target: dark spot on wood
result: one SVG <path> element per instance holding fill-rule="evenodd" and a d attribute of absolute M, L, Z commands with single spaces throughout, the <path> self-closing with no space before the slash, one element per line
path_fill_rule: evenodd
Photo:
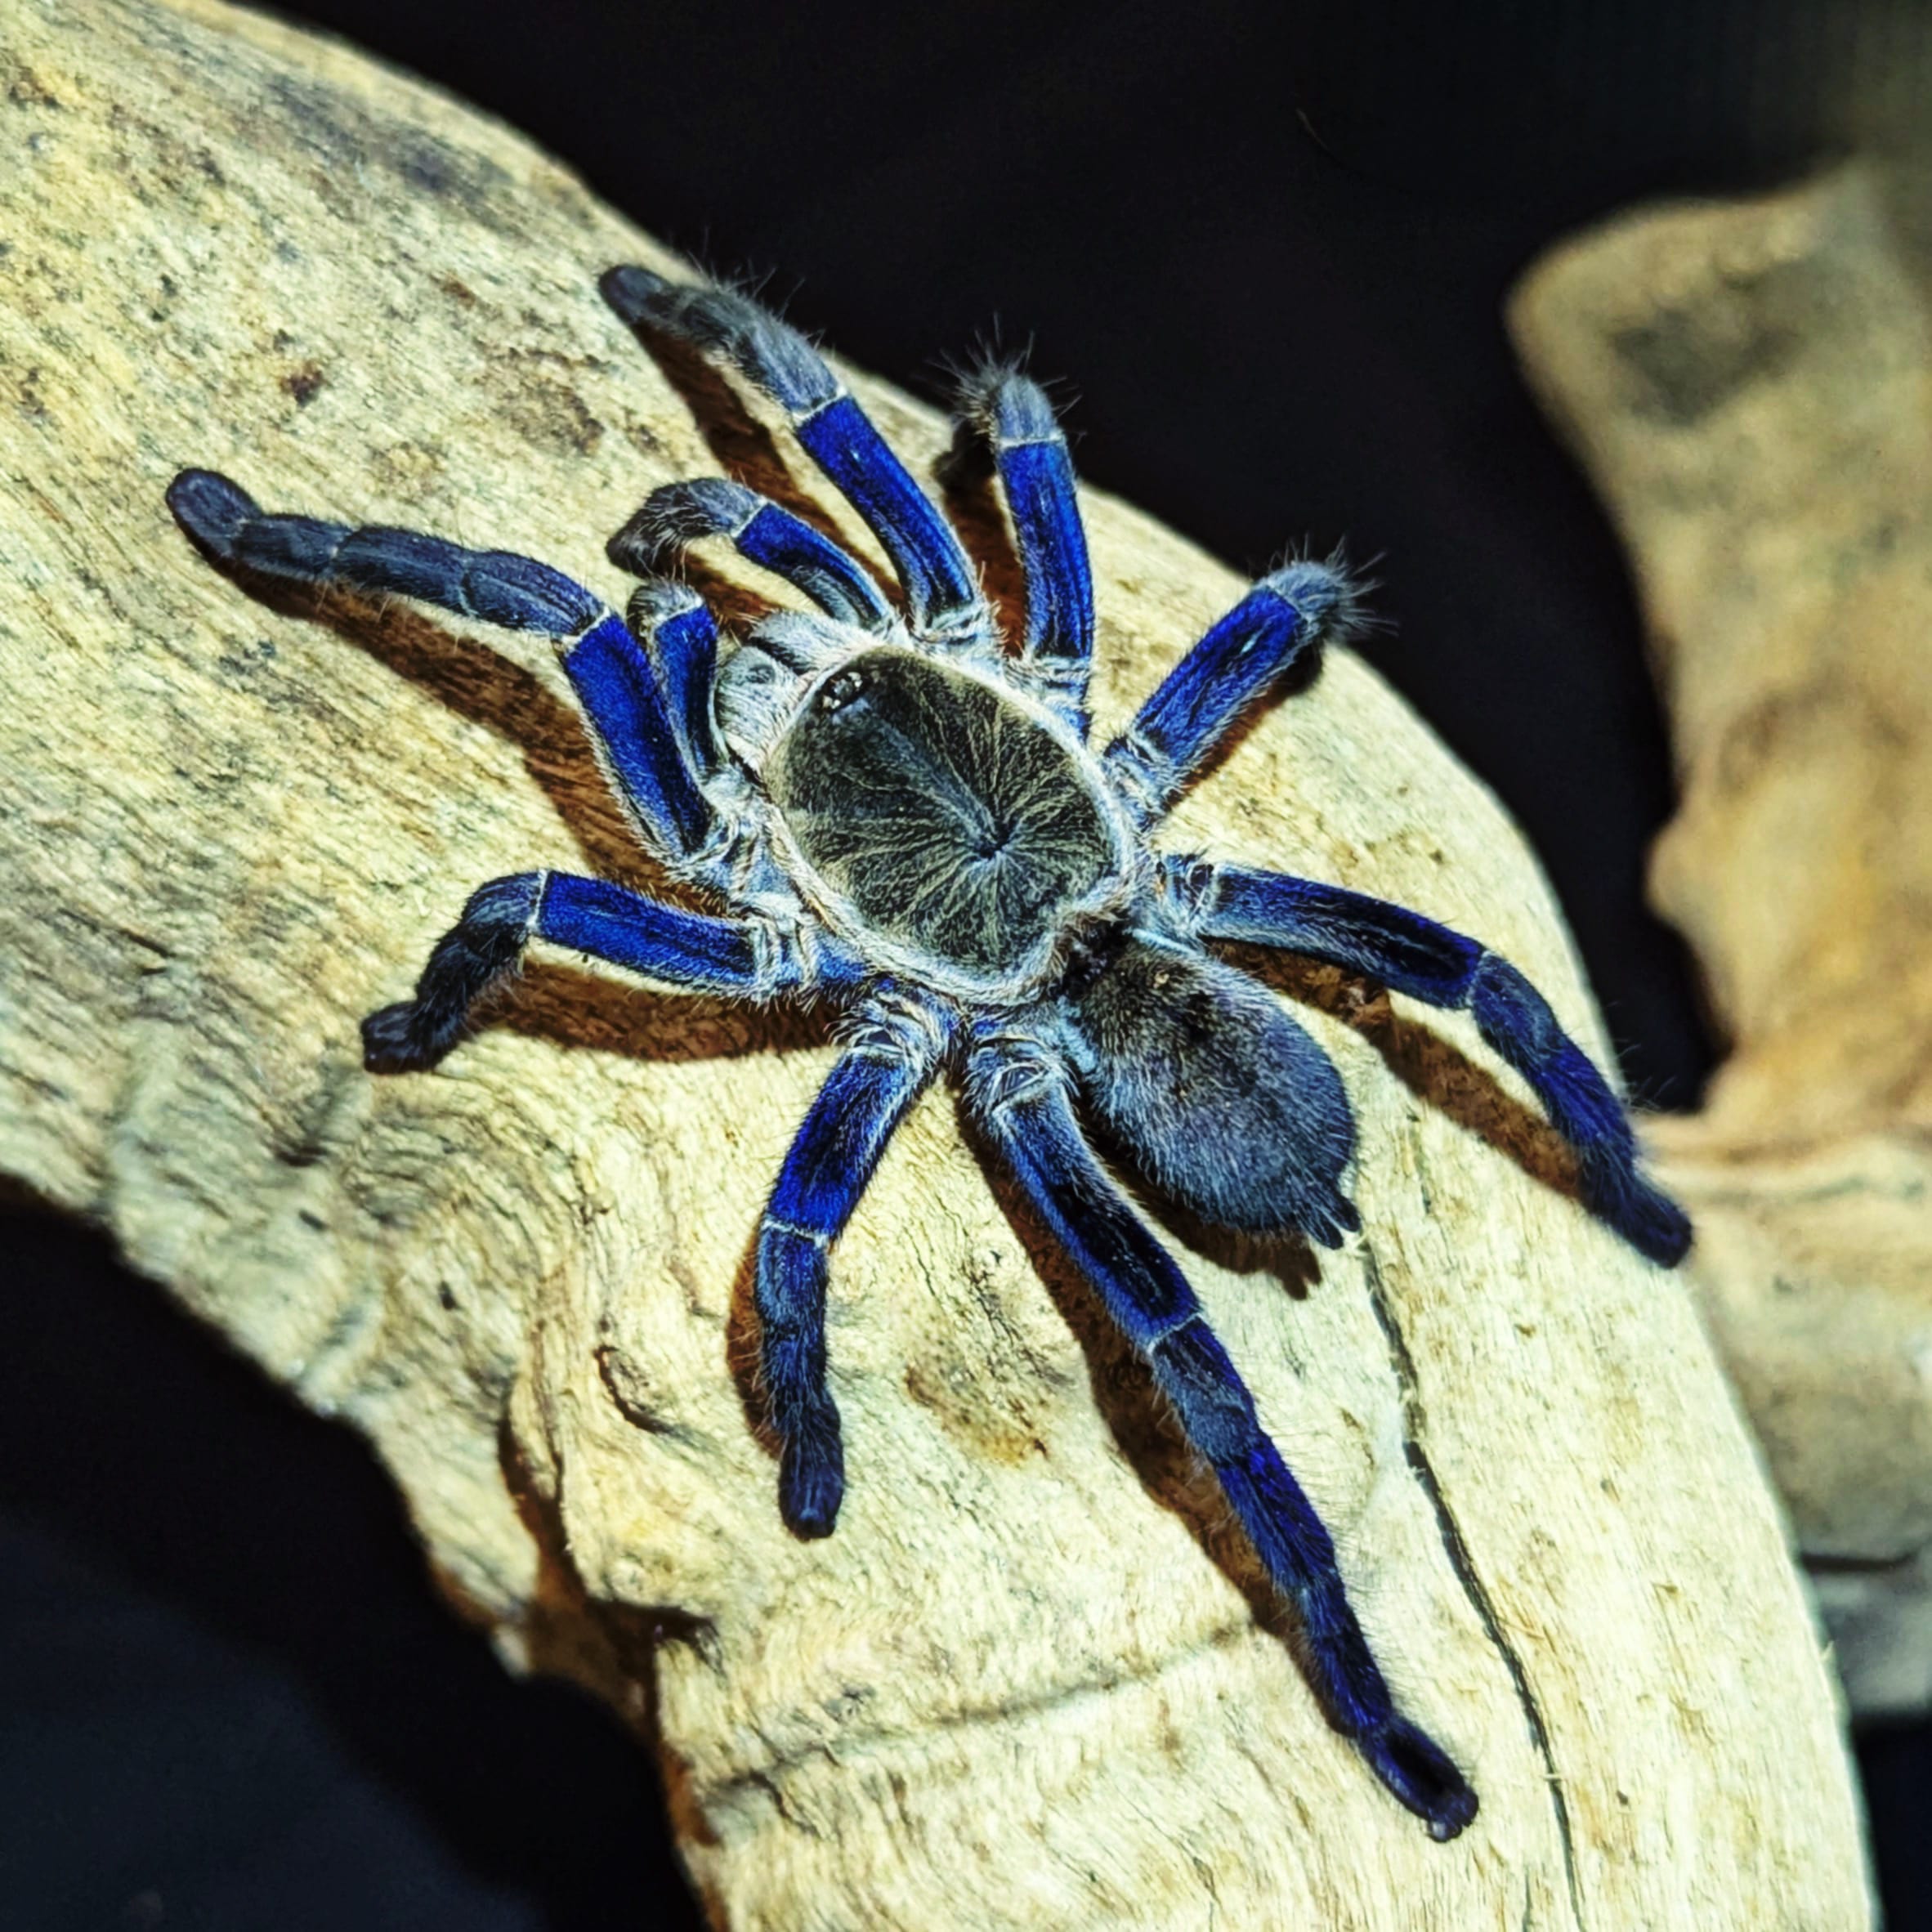
<path fill-rule="evenodd" d="M 1816 331 L 1818 312 L 1829 297 L 1815 264 L 1803 261 L 1774 263 L 1755 273 L 1724 277 L 1716 287 L 1699 293 L 1692 302 L 1662 307 L 1651 318 L 1613 332 L 1610 342 L 1631 379 L 1631 405 L 1636 414 L 1685 427 L 1788 364 Z"/>
<path fill-rule="evenodd" d="M 31 422 L 42 424 L 50 419 L 50 413 L 38 388 L 43 373 L 38 365 L 32 366 L 15 381 L 15 400 L 20 414 Z"/>
<path fill-rule="evenodd" d="M 60 110 L 64 105 L 30 67 L 22 64 L 16 67 L 7 89 L 7 98 L 13 105 Z"/>
<path fill-rule="evenodd" d="M 505 418 L 529 441 L 564 454 L 590 455 L 598 447 L 605 433 L 603 423 L 593 414 L 571 386 L 525 369 L 504 382 L 503 407 Z"/>
<path fill-rule="evenodd" d="M 284 375 L 280 380 L 280 387 L 295 402 L 297 407 L 306 407 L 324 384 L 326 376 L 320 366 L 313 361 L 307 361 Z"/>

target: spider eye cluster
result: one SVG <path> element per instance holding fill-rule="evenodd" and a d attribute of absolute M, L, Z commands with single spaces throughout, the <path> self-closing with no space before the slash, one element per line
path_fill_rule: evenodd
<path fill-rule="evenodd" d="M 865 651 L 874 642 L 863 633 L 831 620 L 793 611 L 780 611 L 763 619 L 720 668 L 713 692 L 716 722 L 727 745 L 740 764 L 754 776 L 761 772 L 771 752 L 804 713 L 835 711 L 859 694 L 865 680 L 843 668 L 856 652 Z"/>
<path fill-rule="evenodd" d="M 821 714 L 834 714 L 851 704 L 865 692 L 870 682 L 865 671 L 855 666 L 846 666 L 832 675 L 821 688 L 815 700 L 816 709 Z"/>

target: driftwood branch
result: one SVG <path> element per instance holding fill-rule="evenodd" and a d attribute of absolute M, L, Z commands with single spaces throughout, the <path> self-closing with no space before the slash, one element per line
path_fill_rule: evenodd
<path fill-rule="evenodd" d="M 1326 1726 L 1228 1529 L 1088 1300 L 932 1096 L 900 1136 L 839 1255 L 833 1345 L 854 1484 L 837 1536 L 804 1545 L 783 1532 L 746 1372 L 748 1249 L 763 1195 L 829 1052 L 807 1025 L 656 998 L 553 959 L 436 1076 L 373 1080 L 357 1061 L 358 1016 L 398 995 L 472 881 L 547 863 L 643 879 L 544 653 L 403 610 L 270 608 L 203 566 L 168 522 L 161 491 L 185 462 L 230 471 L 266 502 L 527 548 L 615 592 L 601 539 L 653 485 L 731 460 L 773 471 L 775 446 L 644 357 L 592 293 L 608 262 L 667 258 L 552 163 L 488 122 L 340 50 L 250 16 L 122 3 L 13 10 L 5 29 L 7 308 L 0 316 L 3 851 L 0 1165 L 48 1201 L 110 1228 L 128 1256 L 311 1407 L 364 1431 L 405 1496 L 439 1584 L 519 1665 L 573 1673 L 627 1711 L 660 1751 L 690 1870 L 718 1923 L 734 1926 L 1859 1925 L 1867 1918 L 1857 1821 L 1827 1673 L 1751 1447 L 1680 1281 L 1639 1261 L 1578 1209 L 1550 1136 L 1461 1017 L 1418 1014 L 1316 971 L 1278 980 L 1339 1063 L 1361 1116 L 1362 1241 L 1313 1265 L 1174 1237 L 1275 1433 L 1336 1531 L 1350 1585 L 1410 1707 L 1473 1771 L 1483 1814 L 1454 1845 L 1433 1845 Z M 1529 970 L 1602 1058 L 1604 1041 L 1536 864 L 1491 800 L 1357 661 L 1336 652 L 1316 687 L 1268 716 L 1181 813 L 1174 839 L 1382 892 L 1485 936 Z M 1108 727 L 1241 588 L 1228 572 L 1120 505 L 1089 496 L 1103 638 L 1097 702 Z M 888 430 L 928 468 L 944 438 L 933 414 L 855 377 Z M 997 586 L 1001 539 L 984 503 L 964 505 Z"/>
<path fill-rule="evenodd" d="M 1645 212 L 1564 247 L 1531 275 L 1515 302 L 1516 333 L 1532 376 L 1596 480 L 1632 551 L 1675 746 L 1683 803 L 1655 854 L 1655 898 L 1695 947 L 1728 1055 L 1698 1115 L 1657 1123 L 1653 1144 L 1701 1229 L 1691 1268 L 1714 1333 L 1762 1442 L 1814 1579 L 1854 1711 L 1874 1715 L 1932 1711 L 1932 266 L 1922 154 L 1902 160 L 1873 157 L 1796 190 L 1749 202 Z"/>

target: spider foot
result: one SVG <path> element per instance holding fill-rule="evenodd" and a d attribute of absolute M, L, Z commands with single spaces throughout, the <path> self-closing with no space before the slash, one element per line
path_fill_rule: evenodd
<path fill-rule="evenodd" d="M 479 1002 L 515 973 L 538 912 L 545 874 L 530 872 L 488 882 L 472 894 L 458 924 L 439 940 L 419 980 L 414 1000 L 393 1004 L 369 1015 L 362 1024 L 365 1067 L 373 1072 L 393 1072 L 427 1069 L 436 1064 L 462 1037 Z"/>
<path fill-rule="evenodd" d="M 1424 1821 L 1433 1840 L 1443 1843 L 1458 1836 L 1474 1818 L 1478 1809 L 1478 1796 L 1447 1754 L 1414 1724 L 1393 1716 L 1384 1724 L 1357 1740 L 1371 1769 L 1394 1796 Z"/>
<path fill-rule="evenodd" d="M 237 540 L 244 525 L 261 515 L 256 502 L 230 479 L 213 471 L 190 468 L 180 471 L 168 487 L 167 501 L 178 523 L 203 554 L 219 564 L 233 560 Z"/>
<path fill-rule="evenodd" d="M 371 1072 L 390 1073 L 428 1070 L 445 1057 L 462 1030 L 462 1016 L 447 1027 L 439 1027 L 426 1018 L 418 1001 L 410 1000 L 391 1004 L 369 1015 L 361 1023 L 364 1068 Z"/>
<path fill-rule="evenodd" d="M 1663 1267 L 1674 1267 L 1687 1252 L 1693 1237 L 1692 1224 L 1682 1208 L 1662 1192 L 1633 1172 L 1621 1168 L 1608 1173 L 1584 1172 L 1582 1193 L 1590 1209 L 1645 1256 Z"/>
<path fill-rule="evenodd" d="M 835 1408 L 826 1420 L 821 1419 L 786 1438 L 781 1458 L 779 1487 L 780 1514 L 788 1528 L 802 1539 L 816 1539 L 830 1535 L 834 1527 L 844 1489 L 843 1445 Z"/>
<path fill-rule="evenodd" d="M 598 288 L 608 304 L 624 323 L 634 326 L 647 316 L 651 300 L 669 287 L 666 279 L 638 265 L 619 265 L 605 271 L 598 279 Z"/>

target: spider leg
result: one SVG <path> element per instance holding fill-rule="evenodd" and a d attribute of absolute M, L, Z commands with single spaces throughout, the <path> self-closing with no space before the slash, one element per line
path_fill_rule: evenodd
<path fill-rule="evenodd" d="M 609 554 L 617 566 L 643 577 L 669 568 L 684 546 L 705 538 L 724 535 L 745 560 L 785 579 L 834 619 L 868 631 L 887 632 L 897 623 L 891 607 L 868 572 L 839 546 L 784 508 L 731 479 L 705 477 L 666 485 L 653 492 L 609 544 Z"/>
<path fill-rule="evenodd" d="M 1016 369 L 995 366 L 967 379 L 961 397 L 961 417 L 989 445 L 1012 519 L 1026 583 L 1026 610 L 1022 664 L 1050 691 L 1054 706 L 1084 736 L 1087 727 L 1086 692 L 1094 630 L 1093 596 L 1088 550 L 1068 449 L 1050 404 L 1041 387 Z"/>
<path fill-rule="evenodd" d="M 365 1064 L 373 1071 L 420 1070 L 436 1065 L 460 1039 L 478 1002 L 515 974 L 533 936 L 625 969 L 672 991 L 732 995 L 763 1003 L 811 983 L 843 977 L 843 962 L 833 958 L 809 964 L 768 920 L 714 918 L 664 904 L 600 879 L 538 870 L 490 881 L 473 892 L 456 925 L 436 943 L 411 999 L 381 1009 L 363 1022 Z"/>
<path fill-rule="evenodd" d="M 661 578 L 648 578 L 637 587 L 626 609 L 625 623 L 633 638 L 643 647 L 664 700 L 666 718 L 687 768 L 701 778 L 717 771 L 722 762 L 712 714 L 712 690 L 718 665 L 718 631 L 709 609 L 688 586 Z M 619 654 L 613 661 L 628 662 L 628 654 Z"/>
<path fill-rule="evenodd" d="M 1636 1144 L 1623 1107 L 1594 1063 L 1562 1029 L 1544 997 L 1516 968 L 1475 941 L 1403 907 L 1334 886 L 1267 871 L 1171 857 L 1164 861 L 1169 891 L 1187 907 L 1193 930 L 1201 937 L 1264 945 L 1335 964 L 1440 1008 L 1469 1008 L 1486 1042 L 1528 1083 L 1577 1159 L 1582 1196 L 1591 1210 L 1653 1262 L 1674 1266 L 1689 1246 L 1691 1227 L 1681 1208 L 1636 1171 Z"/>
<path fill-rule="evenodd" d="M 801 1537 L 827 1536 L 834 1525 L 844 1489 L 843 1457 L 839 1411 L 826 1383 L 825 1304 L 829 1250 L 849 1220 L 892 1134 L 936 1069 L 945 1031 L 924 1010 L 876 1004 L 864 1030 L 835 1064 L 793 1142 L 761 1224 L 756 1254 L 754 1298 L 760 1322 L 760 1362 L 770 1420 L 780 1443 L 780 1506 L 785 1523 Z"/>
<path fill-rule="evenodd" d="M 1131 725 L 1106 749 L 1104 762 L 1144 825 L 1164 815 L 1192 775 L 1246 712 L 1266 696 L 1281 674 L 1315 642 L 1346 636 L 1361 623 L 1357 586 L 1336 565 L 1303 560 L 1270 574 L 1205 633 L 1144 704 Z"/>
<path fill-rule="evenodd" d="M 639 331 L 658 331 L 717 355 L 785 409 L 798 441 L 880 539 L 905 588 L 913 629 L 936 643 L 979 642 L 989 620 L 969 560 L 949 525 L 810 342 L 746 296 L 728 289 L 674 284 L 638 266 L 610 268 L 600 280 L 601 292 L 619 316 Z"/>
<path fill-rule="evenodd" d="M 1456 1836 L 1476 1813 L 1477 1796 L 1447 1755 L 1415 1724 L 1400 1715 L 1347 1598 L 1330 1535 L 1261 1426 L 1250 1397 L 1179 1269 L 1103 1172 L 1076 1124 L 1064 1074 L 1046 1048 L 1012 1036 L 983 1039 L 969 1057 L 968 1099 L 1034 1205 L 1072 1261 L 1098 1290 L 1111 1317 L 1143 1356 L 1190 1443 L 1209 1463 L 1271 1578 L 1299 1611 L 1313 1685 L 1331 1721 L 1357 1745 L 1378 1778 L 1442 1840 Z"/>
<path fill-rule="evenodd" d="M 593 593 L 548 565 L 511 552 L 474 551 L 420 532 L 378 526 L 353 528 L 302 516 L 266 514 L 235 482 L 214 472 L 187 469 L 176 476 L 168 492 L 169 505 L 186 532 L 210 559 L 225 568 L 309 588 L 411 597 L 461 615 L 551 637 L 588 718 L 619 789 L 652 847 L 681 870 L 700 870 L 713 818 L 686 756 L 664 687 L 638 640 Z M 716 640 L 707 614 L 683 611 L 684 631 Z M 692 707 L 689 691 L 682 694 L 687 721 Z"/>

